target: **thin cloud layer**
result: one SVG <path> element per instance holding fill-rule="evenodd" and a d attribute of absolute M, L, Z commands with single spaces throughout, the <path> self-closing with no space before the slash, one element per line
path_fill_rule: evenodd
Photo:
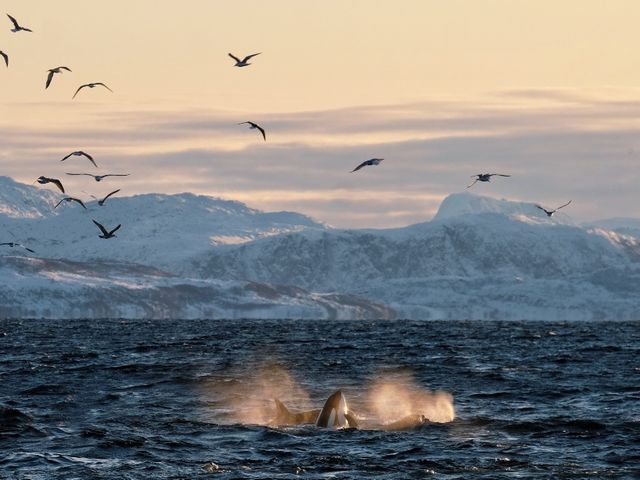
<path fill-rule="evenodd" d="M 106 181 L 98 185 L 80 178 L 66 177 L 65 172 L 90 171 L 94 167 L 77 162 L 60 164 L 59 159 L 71 151 L 81 148 L 92 153 L 101 167 L 100 172 L 132 173 L 118 184 L 125 194 L 148 192 L 173 193 L 187 191 L 237 199 L 264 210 L 296 210 L 338 227 L 381 227 L 400 226 L 429 219 L 445 195 L 465 189 L 471 175 L 485 171 L 508 173 L 513 177 L 472 187 L 476 193 L 551 204 L 573 199 L 570 214 L 579 220 L 607 217 L 636 216 L 638 170 L 640 114 L 637 100 L 598 101 L 549 91 L 543 108 L 536 103 L 542 93 L 523 92 L 522 101 L 513 92 L 483 103 L 428 102 L 400 105 L 360 107 L 314 112 L 263 114 L 256 118 L 243 113 L 199 110 L 178 112 L 160 111 L 95 113 L 96 122 L 25 129 L 1 125 L 0 134 L 6 143 L 0 156 L 4 174 L 29 183 L 40 175 L 62 177 L 70 190 L 100 194 L 112 187 Z M 267 142 L 237 123 L 249 119 L 259 121 L 267 129 Z M 386 158 L 384 164 L 349 173 L 359 162 L 374 157 Z"/>

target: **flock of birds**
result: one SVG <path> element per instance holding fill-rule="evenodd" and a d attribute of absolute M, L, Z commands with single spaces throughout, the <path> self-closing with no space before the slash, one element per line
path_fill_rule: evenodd
<path fill-rule="evenodd" d="M 115 232 L 121 227 L 121 223 L 114 228 L 108 228 L 103 225 L 94 219 L 91 219 L 100 232 L 97 237 L 104 239 L 108 239 L 116 237 Z M 88 176 L 99 182 L 108 177 L 120 177 L 129 176 L 130 174 L 125 174 L 113 173 L 105 174 L 79 173 L 67 172 L 66 175 L 73 176 Z M 59 66 L 47 70 L 47 75 L 45 85 L 45 90 L 50 87 L 56 74 L 61 74 L 65 71 L 72 72 L 71 68 L 64 66 Z M 54 185 L 65 195 L 67 195 L 61 179 L 48 177 L 43 175 L 37 178 L 35 182 L 44 185 L 50 183 Z M 96 169 L 98 166 L 92 155 L 80 150 L 69 153 L 60 160 L 62 163 L 72 157 L 83 157 L 89 161 Z M 85 210 L 88 208 L 81 199 L 73 196 L 65 196 L 52 208 L 56 209 L 63 204 L 77 204 Z M 74 100 L 79 92 L 86 88 L 91 89 L 100 86 L 112 92 L 114 91 L 102 82 L 91 82 L 79 86 L 72 97 Z M 21 25 L 14 16 L 6 14 L 14 27 L 10 30 L 15 33 L 22 32 L 32 32 L 32 30 Z M 35 253 L 35 251 L 17 242 L 3 242 L 0 246 L 7 246 L 11 248 L 17 247 L 22 248 L 31 253 Z M 116 189 L 101 199 L 91 195 L 97 201 L 99 206 L 104 206 L 106 201 L 113 195 L 121 191 Z M 7 68 L 9 67 L 9 56 L 5 51 L 0 51 L 0 56 L 2 57 Z"/>
<path fill-rule="evenodd" d="M 510 175 L 498 173 L 481 173 L 472 176 L 473 182 L 465 188 L 470 188 L 478 182 L 490 182 L 492 177 L 498 176 L 503 177 L 510 177 Z M 115 228 L 109 229 L 95 220 L 91 219 L 100 231 L 99 238 L 108 239 L 116 237 L 115 233 L 122 225 L 118 224 Z M 48 70 L 45 86 L 45 90 L 49 88 L 56 74 L 61 74 L 65 71 L 72 72 L 68 66 L 59 66 Z M 60 179 L 44 176 L 40 176 L 35 182 L 43 185 L 51 183 L 57 187 L 62 193 L 66 195 L 65 189 Z M 252 64 L 248 61 L 262 52 L 259 52 L 240 58 L 231 53 L 227 53 L 235 62 L 234 67 L 246 67 Z M 88 176 L 99 182 L 108 177 L 119 177 L 127 176 L 131 174 L 108 174 L 96 175 L 89 173 L 65 173 L 70 176 Z M 75 99 L 79 92 L 86 88 L 92 89 L 96 87 L 101 87 L 113 93 L 112 89 L 102 82 L 91 82 L 79 86 L 71 99 Z M 71 152 L 59 161 L 63 162 L 74 156 L 84 157 L 92 163 L 94 167 L 99 168 L 92 156 L 83 150 Z M 85 203 L 80 199 L 72 196 L 64 196 L 53 208 L 58 208 L 61 204 L 75 203 L 87 210 Z M 365 167 L 378 165 L 385 159 L 381 158 L 372 158 L 361 163 L 354 168 L 351 173 L 355 172 Z M 31 29 L 21 26 L 13 16 L 6 14 L 14 27 L 10 30 L 15 33 L 22 32 L 32 32 Z M 239 122 L 238 125 L 248 125 L 250 129 L 258 130 L 266 142 L 266 133 L 263 127 L 252 121 Z M 550 210 L 536 204 L 535 206 L 544 212 L 549 217 L 559 210 L 569 205 L 570 201 L 554 209 Z M 109 197 L 121 191 L 117 188 L 101 199 L 92 196 L 102 208 Z M 0 243 L 0 246 L 17 247 L 22 248 L 34 254 L 33 250 L 15 242 Z M 0 50 L 0 55 L 4 60 L 6 67 L 9 68 L 9 57 L 7 53 Z"/>

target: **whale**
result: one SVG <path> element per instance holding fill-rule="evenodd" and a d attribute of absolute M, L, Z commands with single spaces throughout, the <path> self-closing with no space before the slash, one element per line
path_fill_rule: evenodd
<path fill-rule="evenodd" d="M 302 412 L 291 412 L 279 399 L 274 398 L 276 409 L 276 414 L 274 420 L 271 422 L 274 426 L 291 425 L 314 424 L 316 421 L 321 411 L 320 409 L 316 409 Z"/>
<path fill-rule="evenodd" d="M 381 425 L 382 430 L 389 431 L 395 431 L 410 430 L 430 422 L 424 415 L 418 414 L 411 414 L 404 417 L 399 420 Z"/>
<path fill-rule="evenodd" d="M 346 399 L 339 389 L 329 397 L 326 401 L 316 420 L 316 426 L 323 428 L 330 428 L 334 429 L 343 428 L 358 428 L 358 423 L 353 413 L 349 411 Z"/>
<path fill-rule="evenodd" d="M 327 399 L 322 409 L 316 409 L 299 412 L 293 412 L 286 407 L 283 402 L 276 398 L 273 399 L 276 407 L 275 417 L 269 424 L 276 427 L 283 426 L 314 424 L 319 427 L 332 429 L 355 428 L 390 431 L 401 431 L 414 429 L 431 422 L 423 414 L 410 414 L 395 421 L 387 423 L 368 422 L 364 425 L 360 425 L 355 414 L 349 409 L 344 395 L 339 389 Z"/>

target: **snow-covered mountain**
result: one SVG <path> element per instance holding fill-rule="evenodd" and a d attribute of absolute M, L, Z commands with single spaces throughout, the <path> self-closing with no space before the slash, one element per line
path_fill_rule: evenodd
<path fill-rule="evenodd" d="M 91 317 L 311 317 L 365 318 L 369 317 L 452 318 L 628 319 L 640 317 L 640 240 L 634 235 L 604 227 L 603 221 L 587 227 L 574 224 L 564 211 L 549 218 L 533 205 L 461 193 L 446 197 L 433 221 L 396 229 L 378 230 L 335 230 L 291 212 L 266 213 L 248 208 L 241 203 L 188 194 L 112 197 L 103 208 L 89 201 L 87 211 L 72 203 L 52 210 L 61 195 L 42 187 L 26 186 L 0 176 L 0 241 L 18 241 L 37 251 L 36 258 L 17 257 L 15 248 L 0 252 L 15 255 L 0 262 L 0 281 L 9 286 L 0 293 L 0 316 Z M 123 223 L 116 240 L 99 240 L 92 218 L 110 227 Z"/>
<path fill-rule="evenodd" d="M 294 284 L 320 291 L 338 291 L 352 293 L 388 303 L 401 317 L 424 318 L 559 318 L 637 318 L 640 314 L 640 244 L 637 238 L 602 229 L 585 229 L 567 222 L 565 216 L 558 214 L 550 219 L 533 205 L 497 200 L 465 193 L 452 195 L 445 200 L 433 221 L 400 229 L 376 231 L 319 231 L 295 233 L 212 251 L 201 265 L 200 274 L 208 277 Z"/>
<path fill-rule="evenodd" d="M 1 241 L 17 241 L 27 244 L 40 255 L 52 258 L 80 261 L 113 261 L 138 263 L 169 270 L 173 273 L 187 273 L 190 269 L 191 261 L 217 245 L 236 244 L 274 235 L 326 228 L 303 215 L 289 212 L 265 213 L 248 207 L 242 203 L 186 193 L 175 195 L 137 195 L 130 197 L 112 196 L 102 207 L 85 195 L 79 197 L 86 202 L 87 210 L 75 202 L 64 202 L 57 209 L 53 208 L 64 195 L 50 189 L 19 184 L 7 177 L 0 177 L 0 228 L 12 236 Z M 121 223 L 117 241 L 106 241 L 98 238 L 99 232 L 92 219 L 111 229 Z"/>
<path fill-rule="evenodd" d="M 296 287 L 260 284 L 255 282 L 191 279 L 174 276 L 151 267 L 125 263 L 79 262 L 22 257 L 0 257 L 0 276 L 4 285 L 0 293 L 0 318 L 172 318 L 177 319 L 210 318 L 335 318 L 339 319 L 362 318 L 390 318 L 394 313 L 385 306 L 351 295 L 315 294 Z"/>
<path fill-rule="evenodd" d="M 605 230 L 609 230 L 626 235 L 634 236 L 640 238 L 640 219 L 628 218 L 613 218 L 611 219 L 607 219 L 590 222 L 584 225 L 587 228 L 600 228 Z"/>

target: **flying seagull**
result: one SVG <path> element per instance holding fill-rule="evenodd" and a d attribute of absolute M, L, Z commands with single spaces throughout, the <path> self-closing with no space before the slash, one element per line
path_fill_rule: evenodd
<path fill-rule="evenodd" d="M 241 60 L 237 57 L 230 53 L 228 53 L 229 56 L 236 61 L 235 65 L 233 66 L 240 67 L 244 67 L 252 64 L 248 63 L 249 62 L 247 61 L 256 56 L 262 53 L 260 52 L 258 53 L 252 54 L 245 57 Z"/>
<path fill-rule="evenodd" d="M 245 121 L 247 122 L 242 122 L 237 125 L 247 124 L 250 125 L 249 129 L 258 129 L 261 133 L 265 141 L 266 141 L 266 135 L 265 131 L 262 127 L 255 123 L 250 121 Z"/>
<path fill-rule="evenodd" d="M 5 52 L 1 51 L 0 52 L 0 56 L 2 56 L 7 68 L 9 65 L 9 58 L 7 54 Z"/>
<path fill-rule="evenodd" d="M 546 213 L 548 217 L 552 217 L 553 214 L 560 209 L 565 207 L 569 205 L 571 203 L 571 199 L 570 201 L 560 206 L 553 210 L 548 210 L 541 206 L 537 204 L 535 206 L 538 208 L 542 210 Z"/>
<path fill-rule="evenodd" d="M 375 158 L 365 161 L 360 164 L 349 173 L 352 173 L 366 166 L 373 166 L 378 165 L 385 159 L 381 158 Z"/>
<path fill-rule="evenodd" d="M 104 197 L 103 199 L 99 200 L 95 196 L 91 195 L 95 200 L 98 200 L 98 204 L 101 206 L 104 206 L 104 204 L 109 197 L 120 191 L 120 189 L 116 189 L 118 190 L 113 191 Z"/>
<path fill-rule="evenodd" d="M 57 74 L 62 73 L 62 70 L 66 70 L 70 72 L 72 70 L 65 66 L 60 66 L 52 69 L 49 69 L 48 72 L 49 72 L 47 77 L 45 89 L 49 87 L 53 78 L 54 74 Z"/>
<path fill-rule="evenodd" d="M 64 188 L 60 180 L 43 176 L 40 176 L 36 181 L 40 184 L 44 184 L 51 183 L 55 184 L 61 191 L 62 193 L 66 193 L 65 192 Z"/>
<path fill-rule="evenodd" d="M 100 182 L 103 179 L 107 177 L 114 176 L 128 176 L 131 174 L 110 174 L 98 175 L 94 175 L 87 173 L 66 173 L 67 175 L 80 176 L 89 176 L 94 178 L 96 182 Z"/>
<path fill-rule="evenodd" d="M 86 87 L 91 88 L 93 88 L 97 86 L 102 86 L 108 90 L 113 93 L 113 89 L 112 91 L 108 86 L 101 82 L 93 82 L 95 83 L 90 83 L 81 85 L 76 91 L 72 98 L 73 100 L 80 91 L 80 90 Z"/>
<path fill-rule="evenodd" d="M 32 253 L 35 253 L 35 251 L 22 245 L 18 243 L 12 242 L 3 242 L 5 243 L 0 243 L 0 246 L 8 246 L 12 248 L 15 247 L 20 247 Z"/>
<path fill-rule="evenodd" d="M 117 236 L 114 233 L 121 227 L 121 224 L 120 224 L 110 231 L 109 231 L 102 225 L 96 221 L 92 220 L 95 225 L 99 228 L 102 233 L 99 237 L 100 238 L 107 239 L 112 238 Z"/>
<path fill-rule="evenodd" d="M 56 209 L 61 203 L 65 202 L 69 202 L 73 201 L 76 202 L 82 206 L 85 210 L 87 209 L 84 203 L 79 199 L 72 197 L 66 197 L 62 199 L 55 205 L 54 209 Z"/>
<path fill-rule="evenodd" d="M 20 31 L 33 32 L 30 29 L 20 26 L 15 18 L 8 14 L 7 15 L 11 21 L 13 23 L 14 27 L 11 31 L 15 33 Z"/>
<path fill-rule="evenodd" d="M 483 174 L 479 174 L 471 176 L 473 177 L 471 178 L 476 177 L 474 181 L 469 185 L 465 188 L 469 188 L 479 181 L 482 182 L 490 182 L 491 177 L 494 176 L 510 177 L 511 175 L 502 174 L 496 173 L 485 173 Z"/>
<path fill-rule="evenodd" d="M 72 156 L 83 156 L 90 160 L 93 165 L 97 168 L 99 168 L 98 167 L 92 156 L 83 151 L 75 151 L 65 156 L 62 160 L 61 158 L 61 162 L 66 160 Z"/>

